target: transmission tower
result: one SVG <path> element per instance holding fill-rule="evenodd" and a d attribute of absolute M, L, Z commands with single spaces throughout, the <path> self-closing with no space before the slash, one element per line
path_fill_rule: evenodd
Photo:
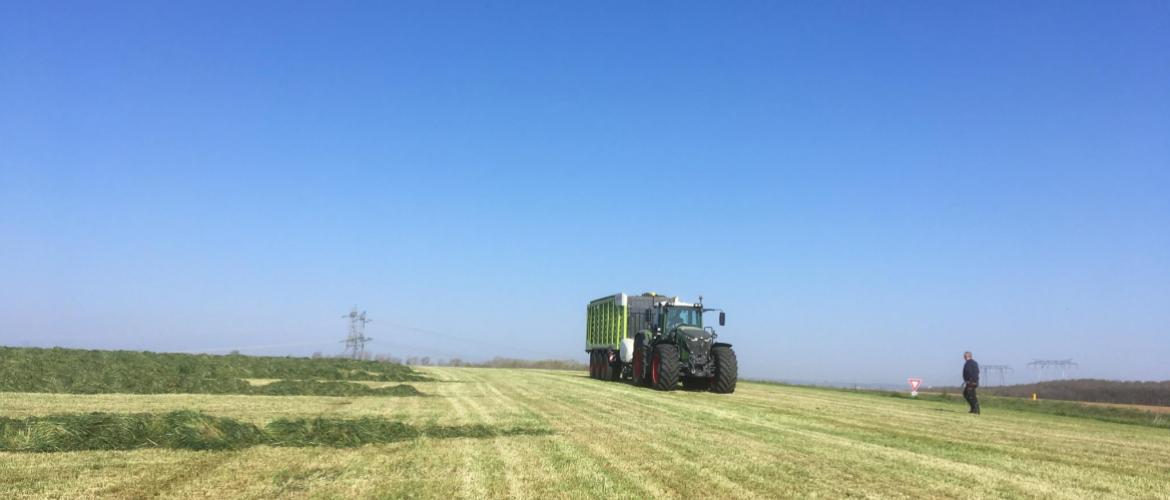
<path fill-rule="evenodd" d="M 981 365 L 981 369 L 984 381 L 989 379 L 988 375 L 993 373 L 998 374 L 999 384 L 1001 386 L 1005 385 L 1005 373 L 1011 373 L 1014 371 L 1010 365 Z"/>
<path fill-rule="evenodd" d="M 344 355 L 356 359 L 363 359 L 365 350 L 365 344 L 373 340 L 372 338 L 365 336 L 365 325 L 373 321 L 368 319 L 364 310 L 359 313 L 355 305 L 350 312 L 341 318 L 349 320 L 349 328 L 347 338 L 343 341 L 345 345 Z"/>
<path fill-rule="evenodd" d="M 1065 360 L 1034 360 L 1028 364 L 1028 367 L 1036 371 L 1037 381 L 1049 379 L 1045 377 L 1050 373 L 1053 375 L 1059 374 L 1059 379 L 1063 380 L 1067 378 L 1068 371 L 1076 369 L 1080 366 L 1069 358 Z"/>

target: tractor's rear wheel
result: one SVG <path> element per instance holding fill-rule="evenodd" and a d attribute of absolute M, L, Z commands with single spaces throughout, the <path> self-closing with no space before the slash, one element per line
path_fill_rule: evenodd
<path fill-rule="evenodd" d="M 651 385 L 654 389 L 667 391 L 672 390 L 677 384 L 679 377 L 680 361 L 677 346 L 670 344 L 660 344 L 653 346 L 650 371 L 650 379 Z"/>
<path fill-rule="evenodd" d="M 711 349 L 715 364 L 715 377 L 711 380 L 710 391 L 717 393 L 734 393 L 737 382 L 737 361 L 735 353 L 730 347 L 724 346 L 716 346 Z"/>
<path fill-rule="evenodd" d="M 637 346 L 634 350 L 632 365 L 632 376 L 633 384 L 637 386 L 645 385 L 646 381 L 645 372 L 645 351 L 643 347 Z"/>

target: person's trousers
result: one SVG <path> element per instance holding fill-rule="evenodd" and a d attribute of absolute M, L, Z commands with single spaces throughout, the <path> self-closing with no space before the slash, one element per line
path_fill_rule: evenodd
<path fill-rule="evenodd" d="M 977 384 L 967 384 L 964 389 L 963 396 L 970 406 L 970 413 L 979 414 L 980 412 L 979 404 L 976 393 Z"/>

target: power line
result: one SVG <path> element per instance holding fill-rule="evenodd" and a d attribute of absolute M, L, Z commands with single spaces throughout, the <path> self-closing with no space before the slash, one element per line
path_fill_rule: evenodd
<path fill-rule="evenodd" d="M 988 374 L 993 373 L 998 374 L 999 384 L 1001 386 L 1005 385 L 1005 373 L 1011 373 L 1014 371 L 1012 367 L 1008 365 L 980 365 L 984 380 L 989 380 Z"/>
<path fill-rule="evenodd" d="M 1068 371 L 1077 369 L 1080 366 L 1071 359 L 1063 360 L 1034 360 L 1027 365 L 1036 372 L 1037 380 L 1046 380 L 1045 376 L 1051 372 L 1054 375 L 1059 372 L 1059 379 L 1066 379 Z"/>
<path fill-rule="evenodd" d="M 550 359 L 561 359 L 566 357 L 566 353 L 556 353 L 530 348 L 520 345 L 509 345 L 505 343 L 465 337 L 402 324 L 381 322 L 380 324 L 386 327 L 418 333 L 428 337 L 435 337 L 458 342 L 464 344 L 476 344 L 494 349 L 497 356 L 507 356 L 509 352 L 519 352 L 546 357 Z M 354 357 L 354 347 L 359 356 L 363 355 L 365 343 L 374 340 L 364 335 L 364 325 L 373 321 L 367 317 L 361 324 L 361 318 L 365 311 L 359 312 L 355 308 L 341 318 L 350 320 L 350 328 L 345 340 L 340 342 L 346 343 L 345 357 Z M 328 341 L 321 342 L 306 342 L 191 349 L 177 352 L 195 353 L 212 352 L 226 352 L 234 350 L 248 350 L 319 346 L 329 345 Z M 453 357 L 466 357 L 469 353 L 459 353 L 431 346 L 424 346 L 396 341 L 381 345 L 408 349 Z M 354 325 L 355 320 L 359 323 Z"/>
<path fill-rule="evenodd" d="M 498 349 L 503 348 L 505 353 L 509 351 L 525 351 L 529 353 L 558 359 L 564 354 L 556 354 L 545 351 L 537 350 L 518 345 L 506 345 L 496 342 L 490 342 L 479 339 L 468 338 L 435 331 L 406 325 L 391 323 L 381 323 L 384 325 L 391 327 L 455 341 L 473 343 Z"/>
<path fill-rule="evenodd" d="M 365 336 L 365 325 L 373 321 L 367 318 L 367 314 L 364 310 L 358 313 L 355 305 L 348 314 L 341 317 L 344 319 L 349 318 L 349 329 L 347 337 L 344 341 L 345 345 L 344 355 L 356 359 L 363 359 L 365 355 L 365 344 L 373 340 L 372 338 Z"/>
<path fill-rule="evenodd" d="M 305 342 L 241 346 L 227 347 L 192 349 L 177 351 L 179 353 L 192 353 L 190 354 L 238 351 L 270 349 L 296 347 L 303 347 L 333 345 L 331 341 L 315 341 L 313 342 Z"/>

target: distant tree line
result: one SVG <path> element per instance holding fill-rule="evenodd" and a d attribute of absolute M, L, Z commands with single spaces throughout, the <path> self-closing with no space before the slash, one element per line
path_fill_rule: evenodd
<path fill-rule="evenodd" d="M 539 360 L 533 360 L 498 357 L 482 362 L 473 362 L 464 360 L 458 357 L 446 358 L 433 358 L 429 356 L 412 356 L 400 357 L 387 354 L 367 355 L 370 360 L 375 362 L 413 366 L 441 366 L 464 367 L 548 369 L 559 370 L 584 371 L 588 369 L 587 364 L 573 360 L 557 360 L 553 359 Z M 316 351 L 311 357 L 315 359 L 330 357 Z"/>
<path fill-rule="evenodd" d="M 1154 382 L 1136 382 L 1093 379 L 1077 379 L 1073 380 L 1049 381 L 1039 383 L 997 387 L 988 387 L 980 390 L 993 395 L 1028 398 L 1035 394 L 1042 399 L 1147 405 L 1170 406 L 1170 381 Z"/>
<path fill-rule="evenodd" d="M 456 358 L 449 361 L 448 366 L 465 366 L 491 368 L 519 368 L 564 370 L 577 371 L 587 371 L 588 365 L 579 361 L 571 360 L 530 360 L 498 357 L 496 357 L 491 360 L 479 363 L 468 363 Z"/>

